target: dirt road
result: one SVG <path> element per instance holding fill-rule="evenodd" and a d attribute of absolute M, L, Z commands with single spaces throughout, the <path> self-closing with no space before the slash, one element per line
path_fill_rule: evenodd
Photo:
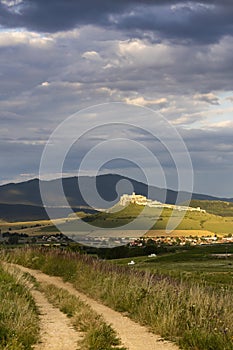
<path fill-rule="evenodd" d="M 103 316 L 104 320 L 112 326 L 118 334 L 122 342 L 122 344 L 130 350 L 178 350 L 179 348 L 171 342 L 164 341 L 158 336 L 149 332 L 146 327 L 141 326 L 122 314 L 113 310 L 106 306 L 90 298 L 84 294 L 77 291 L 70 283 L 66 283 L 60 278 L 47 275 L 39 271 L 17 265 L 22 271 L 30 273 L 33 276 L 40 282 L 44 282 L 53 284 L 59 288 L 66 289 L 69 293 L 79 297 L 83 301 L 90 305 L 91 308 Z M 72 335 L 67 333 L 66 338 L 70 338 L 72 341 Z M 50 314 L 49 310 L 44 310 L 44 314 Z M 43 349 L 54 349 L 56 348 L 49 347 Z M 64 346 L 60 349 L 66 349 Z M 58 320 L 58 316 L 54 317 Z M 56 326 L 54 323 L 54 327 L 56 330 Z M 58 333 L 55 329 L 54 333 Z M 78 337 L 76 333 L 74 337 Z M 69 350 L 73 349 L 71 346 Z"/>
<path fill-rule="evenodd" d="M 47 300 L 41 292 L 32 289 L 31 292 L 40 312 L 41 336 L 41 342 L 34 346 L 34 350 L 76 350 L 78 341 L 81 339 L 81 335 L 73 329 L 67 316 L 58 309 L 53 307 Z"/>

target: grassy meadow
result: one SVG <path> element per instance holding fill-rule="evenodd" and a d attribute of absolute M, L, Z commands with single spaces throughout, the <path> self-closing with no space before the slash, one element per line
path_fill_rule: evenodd
<path fill-rule="evenodd" d="M 69 281 L 79 290 L 117 310 L 125 313 L 135 320 L 147 326 L 154 332 L 179 344 L 181 348 L 193 350 L 233 350 L 232 284 L 221 284 L 210 283 L 200 275 L 199 278 L 187 278 L 181 273 L 176 276 L 161 268 L 153 267 L 152 269 L 127 266 L 118 265 L 114 263 L 100 260 L 90 256 L 70 252 L 65 250 L 40 248 L 30 249 L 13 249 L 6 254 L 2 251 L 2 258 L 33 268 L 39 269 L 48 274 L 61 276 L 65 281 Z M 187 257 L 181 255 L 174 260 L 175 255 L 161 256 L 161 265 L 163 258 L 165 266 L 172 259 L 170 267 L 180 261 L 185 263 Z M 189 260 L 195 265 L 197 258 L 189 256 Z M 213 259 L 213 266 L 217 262 Z"/>
<path fill-rule="evenodd" d="M 38 313 L 35 304 L 25 283 L 25 279 L 22 274 L 18 273 L 13 275 L 7 271 L 0 263 L 0 301 L 1 299 L 0 308 L 0 350 L 27 350 L 32 349 L 33 344 L 37 343 L 39 336 L 39 322 Z"/>
<path fill-rule="evenodd" d="M 194 282 L 196 281 L 210 285 L 215 285 L 221 288 L 226 286 L 233 287 L 233 244 L 226 243 L 228 244 L 217 244 L 210 246 L 195 246 L 185 250 L 178 249 L 175 253 L 159 255 L 155 257 L 142 256 L 133 258 L 134 261 L 135 265 L 131 267 L 152 273 L 171 276 L 183 280 L 188 279 Z M 112 260 L 112 263 L 122 266 L 126 266 L 133 259 L 131 258 L 126 258 L 122 259 L 118 259 Z"/>

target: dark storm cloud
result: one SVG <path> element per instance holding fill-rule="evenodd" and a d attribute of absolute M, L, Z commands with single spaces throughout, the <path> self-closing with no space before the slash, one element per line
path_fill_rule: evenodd
<path fill-rule="evenodd" d="M 55 1 L 35 0 L 13 0 L 18 5 L 13 6 L 13 1 L 0 0 L 0 24 L 13 30 L 0 30 L 0 124 L 0 164 L 2 164 L 0 180 L 13 179 L 22 180 L 21 174 L 37 174 L 44 143 L 58 124 L 71 114 L 88 106 L 105 102 L 124 101 L 134 104 L 138 103 L 158 110 L 178 127 L 186 143 L 191 155 L 197 180 L 196 192 L 218 193 L 222 195 L 232 194 L 233 155 L 232 136 L 233 132 L 232 111 L 232 97 L 233 75 L 229 73 L 233 70 L 233 38 L 232 34 L 233 2 L 222 1 L 210 2 L 202 0 L 202 5 L 192 1 L 180 3 L 176 1 L 96 0 Z M 101 140 L 99 134 L 97 139 L 90 138 L 78 155 L 75 148 L 66 163 L 68 172 L 72 172 L 87 146 L 92 145 Z M 158 148 L 154 140 L 148 140 L 144 134 L 135 136 L 149 148 L 160 151 L 159 160 L 164 167 L 170 171 L 168 155 Z M 219 178 L 224 179 L 224 187 L 218 188 Z M 119 161 L 115 166 L 120 169 L 126 166 Z M 79 120 L 88 127 L 91 120 Z M 187 45 L 187 41 L 192 41 L 191 45 Z"/>
<path fill-rule="evenodd" d="M 43 31 L 53 32 L 70 29 L 79 24 L 100 23 L 106 20 L 108 15 L 112 13 L 120 13 L 126 9 L 131 5 L 141 4 L 141 1 L 133 0 L 127 1 L 121 0 L 117 1 L 99 0 L 92 1 L 90 0 L 71 0 L 68 2 L 64 0 L 22 0 L 20 4 L 9 6 L 1 1 L 0 8 L 1 12 L 0 17 L 2 25 L 7 25 L 15 27 L 20 26 L 24 26 L 28 28 Z M 149 0 L 144 2 L 150 4 L 154 2 Z M 17 7 L 17 11 L 13 10 Z"/>
<path fill-rule="evenodd" d="M 226 7 L 218 6 L 210 8 L 196 4 L 193 8 L 188 7 L 179 8 L 174 11 L 173 9 L 164 6 L 157 9 L 156 7 L 144 8 L 140 10 L 130 17 L 126 16 L 121 20 L 119 18 L 119 23 L 122 28 L 129 29 L 130 31 L 139 29 L 142 31 L 150 31 L 155 33 L 152 36 L 152 41 L 156 41 L 160 37 L 176 40 L 201 42 L 206 43 L 211 43 L 220 40 L 224 35 L 233 35 L 233 29 L 232 18 L 233 10 L 231 6 Z"/>
<path fill-rule="evenodd" d="M 95 0 L 94 2 L 90 0 L 72 0 L 68 1 L 62 0 L 30 0 L 15 1 L 15 5 L 5 0 L 0 2 L 0 25 L 8 27 L 25 27 L 29 29 L 44 32 L 52 32 L 68 30 L 80 25 L 91 24 L 128 31 L 130 35 L 138 36 L 142 36 L 144 32 L 152 32 L 151 36 L 147 36 L 153 40 L 158 40 L 158 34 L 163 37 L 182 40 L 191 40 L 203 42 L 214 42 L 218 40 L 223 36 L 233 34 L 233 6 L 232 1 L 208 1 L 204 0 L 200 2 L 190 1 L 185 1 L 181 2 L 173 0 L 158 1 L 154 0 L 120 0 L 116 1 L 104 0 Z"/>

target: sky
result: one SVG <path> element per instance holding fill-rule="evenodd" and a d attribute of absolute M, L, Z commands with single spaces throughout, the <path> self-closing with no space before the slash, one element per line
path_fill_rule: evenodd
<path fill-rule="evenodd" d="M 0 11 L 0 183 L 24 181 L 38 176 L 42 152 L 50 136 L 59 124 L 65 122 L 69 116 L 93 105 L 121 102 L 133 108 L 137 105 L 154 110 L 164 117 L 179 133 L 184 141 L 192 161 L 194 176 L 194 191 L 225 197 L 233 197 L 233 73 L 233 3 L 229 0 L 214 1 L 138 0 L 77 0 L 0 0 Z M 85 136 L 80 147 L 68 158 L 64 175 L 71 175 L 75 173 L 85 151 L 93 146 L 93 138 L 104 141 L 111 136 L 103 136 L 99 131 L 94 135 Z M 102 165 L 102 172 L 121 172 L 123 168 L 125 173 L 131 175 L 135 165 L 130 163 L 128 155 L 128 163 L 120 159 Z M 169 156 L 163 157 L 163 150 L 158 147 L 156 151 L 167 178 L 167 185 L 175 189 L 177 181 L 174 176 Z M 92 128 L 93 119 L 100 117 L 91 110 L 93 118 L 88 118 L 84 112 L 77 119 L 81 126 Z M 144 143 L 149 149 L 154 141 L 139 131 L 133 139 Z M 114 106 L 110 120 L 118 120 L 117 112 Z M 154 184 L 162 185 L 154 169 Z M 130 113 L 124 116 L 125 122 L 133 123 Z M 141 116 L 136 113 L 133 120 L 136 125 Z M 56 177 L 56 173 L 48 172 L 47 178 Z M 144 125 L 150 127 L 150 121 L 146 116 Z M 90 174 L 96 169 L 87 168 L 85 173 Z M 151 125 L 158 126 L 156 117 Z M 153 173 L 153 167 L 148 164 L 148 168 Z"/>

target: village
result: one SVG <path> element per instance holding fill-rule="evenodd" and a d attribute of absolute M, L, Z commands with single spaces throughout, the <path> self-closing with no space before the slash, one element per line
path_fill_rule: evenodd
<path fill-rule="evenodd" d="M 222 236 L 212 235 L 214 236 L 192 236 L 191 231 L 189 236 L 181 236 L 177 237 L 173 236 L 149 237 L 137 239 L 136 239 L 130 243 L 130 246 L 142 246 L 146 243 L 150 242 L 155 244 L 158 246 L 164 245 L 168 245 L 173 246 L 171 245 L 184 246 L 209 245 L 210 244 L 218 244 L 233 243 L 233 235 L 231 234 L 226 235 Z"/>
<path fill-rule="evenodd" d="M 224 235 L 198 236 L 193 235 L 190 230 L 189 235 L 183 236 L 166 235 L 162 236 L 124 237 L 114 237 L 88 236 L 80 236 L 78 240 L 79 244 L 87 246 L 112 247 L 128 245 L 130 247 L 142 247 L 148 244 L 155 245 L 159 247 L 164 245 L 171 246 L 188 246 L 220 244 L 233 243 L 233 234 L 228 234 Z M 75 241 L 60 233 L 45 235 L 36 235 L 30 236 L 25 233 L 9 232 L 0 233 L 0 244 L 15 245 L 31 244 L 54 245 L 58 246 L 61 245 L 67 245 Z"/>

